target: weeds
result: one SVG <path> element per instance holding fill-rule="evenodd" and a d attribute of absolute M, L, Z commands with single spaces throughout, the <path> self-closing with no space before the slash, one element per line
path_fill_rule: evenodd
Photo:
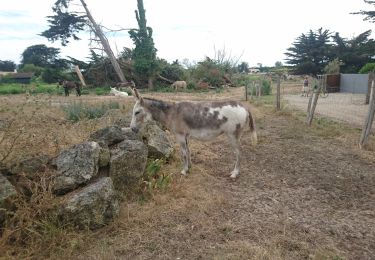
<path fill-rule="evenodd" d="M 117 102 L 109 102 L 108 104 L 104 104 L 104 103 L 98 106 L 86 105 L 82 103 L 77 103 L 73 103 L 62 107 L 63 111 L 66 113 L 66 118 L 71 121 L 76 122 L 80 120 L 85 118 L 89 119 L 93 119 L 102 117 L 108 110 L 113 109 L 119 109 L 120 107 L 119 103 Z"/>
<path fill-rule="evenodd" d="M 31 197 L 24 196 L 20 195 L 15 199 L 14 203 L 16 210 L 7 222 L 0 240 L 0 251 L 5 253 L 9 256 L 19 258 L 29 257 L 38 252 L 50 252 L 49 248 L 58 247 L 65 243 L 66 235 L 67 231 L 60 225 L 57 214 L 56 208 L 57 204 L 52 193 L 52 184 L 50 174 L 45 173 L 39 175 L 38 180 L 32 181 L 28 180 L 28 186 L 31 192 Z"/>
<path fill-rule="evenodd" d="M 168 187 L 172 180 L 172 176 L 168 174 L 162 173 L 160 172 L 161 168 L 164 163 L 164 160 L 156 159 L 155 160 L 151 160 L 149 161 L 146 169 L 146 173 L 144 174 L 143 181 L 145 191 L 149 192 L 151 195 L 154 189 L 164 190 Z"/>

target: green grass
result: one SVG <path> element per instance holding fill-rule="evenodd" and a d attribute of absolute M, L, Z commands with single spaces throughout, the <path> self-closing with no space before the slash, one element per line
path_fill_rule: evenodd
<path fill-rule="evenodd" d="M 74 101 L 74 103 L 67 105 L 62 108 L 65 113 L 66 113 L 66 117 L 68 120 L 76 122 L 82 119 L 93 119 L 102 117 L 108 110 L 113 109 L 117 109 L 121 108 L 118 102 L 114 102 L 104 103 L 100 105 L 87 105 L 80 102 L 81 103 L 75 103 Z"/>
<path fill-rule="evenodd" d="M 17 84 L 1 84 L 0 87 L 0 95 L 18 94 L 25 93 L 25 90 L 21 85 Z"/>

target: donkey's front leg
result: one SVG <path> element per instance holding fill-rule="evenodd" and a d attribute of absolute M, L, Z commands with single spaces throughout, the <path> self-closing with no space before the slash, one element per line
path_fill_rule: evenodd
<path fill-rule="evenodd" d="M 183 164 L 184 164 L 181 174 L 186 175 L 189 169 L 189 165 L 190 155 L 188 146 L 187 141 L 187 136 L 185 135 L 176 135 L 176 138 L 180 145 L 182 160 L 183 158 Z"/>

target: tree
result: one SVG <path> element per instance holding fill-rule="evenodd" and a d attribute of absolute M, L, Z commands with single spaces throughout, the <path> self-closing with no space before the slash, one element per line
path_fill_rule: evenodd
<path fill-rule="evenodd" d="M 248 73 L 250 71 L 249 66 L 250 65 L 246 62 L 241 62 L 243 63 L 240 63 L 237 67 L 238 72 L 241 73 Z"/>
<path fill-rule="evenodd" d="M 362 67 L 359 72 L 359 73 L 364 74 L 370 73 L 371 72 L 375 72 L 375 63 L 368 63 Z"/>
<path fill-rule="evenodd" d="M 147 22 L 144 9 L 143 0 L 137 0 L 138 11 L 136 9 L 135 13 L 139 28 L 136 30 L 134 29 L 129 31 L 130 38 L 132 39 L 135 45 L 133 52 L 134 69 L 139 75 L 143 75 L 148 81 L 148 88 L 153 90 L 153 80 L 157 73 L 158 69 L 156 57 L 157 50 L 154 45 L 154 42 L 152 36 L 153 31 L 151 27 L 147 27 Z"/>
<path fill-rule="evenodd" d="M 59 58 L 60 51 L 58 48 L 48 47 L 42 43 L 38 45 L 34 45 L 26 48 L 25 51 L 21 54 L 22 58 L 21 64 L 21 68 L 27 64 L 32 64 L 38 67 L 46 68 L 47 67 L 58 69 L 62 69 L 67 67 L 67 61 Z"/>
<path fill-rule="evenodd" d="M 280 61 L 276 61 L 275 63 L 275 67 L 278 68 L 282 67 L 283 65 L 284 64 Z"/>
<path fill-rule="evenodd" d="M 367 63 L 375 61 L 374 57 L 375 55 L 375 41 L 369 38 L 371 34 L 371 30 L 368 30 L 349 40 L 342 37 L 337 33 L 332 37 L 335 43 L 335 45 L 332 50 L 334 56 L 340 59 L 343 63 L 341 71 L 345 73 L 356 73 Z"/>
<path fill-rule="evenodd" d="M 52 8 L 55 15 L 49 17 L 50 28 L 41 34 L 51 41 L 55 41 L 60 39 L 63 45 L 68 43 L 70 38 L 77 40 L 80 38 L 77 35 L 78 32 L 85 29 L 88 27 L 95 35 L 99 40 L 104 50 L 108 56 L 113 67 L 121 82 L 125 82 L 127 81 L 113 52 L 109 44 L 108 40 L 102 30 L 101 26 L 98 25 L 91 14 L 84 0 L 79 0 L 83 8 L 86 15 L 69 10 L 69 6 L 72 5 L 73 0 L 57 0 Z"/>
<path fill-rule="evenodd" d="M 288 58 L 286 63 L 290 64 L 295 66 L 294 73 L 297 74 L 311 74 L 316 75 L 322 73 L 323 69 L 328 63 L 331 59 L 332 56 L 331 51 L 332 45 L 330 39 L 331 34 L 328 30 L 324 30 L 321 28 L 316 31 L 310 30 L 307 34 L 303 34 L 297 38 L 292 47 L 288 48 L 285 54 Z"/>
<path fill-rule="evenodd" d="M 375 23 L 375 10 L 366 11 L 362 10 L 361 11 L 352 13 L 353 14 L 358 14 L 363 15 L 366 17 L 362 20 L 366 21 L 370 21 L 369 22 Z M 364 0 L 365 3 L 374 5 L 375 7 L 375 1 L 371 0 Z"/>
<path fill-rule="evenodd" d="M 335 59 L 331 61 L 325 66 L 324 71 L 325 74 L 336 74 L 340 73 L 340 66 L 344 65 L 344 63 L 337 58 L 335 58 Z"/>
<path fill-rule="evenodd" d="M 0 60 L 0 71 L 12 72 L 13 71 L 16 69 L 16 65 L 13 61 L 7 60 Z"/>

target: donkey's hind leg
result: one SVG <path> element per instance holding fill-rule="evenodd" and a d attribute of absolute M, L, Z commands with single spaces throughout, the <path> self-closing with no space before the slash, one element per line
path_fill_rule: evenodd
<path fill-rule="evenodd" d="M 234 151 L 236 158 L 235 164 L 234 168 L 230 174 L 231 179 L 232 178 L 236 178 L 239 174 L 240 170 L 240 143 L 239 136 L 232 135 L 228 135 L 229 140 Z"/>
<path fill-rule="evenodd" d="M 189 151 L 187 140 L 187 136 L 185 135 L 176 135 L 176 138 L 180 145 L 182 160 L 183 158 L 183 164 L 184 164 L 181 174 L 186 175 L 189 169 L 190 154 Z"/>

